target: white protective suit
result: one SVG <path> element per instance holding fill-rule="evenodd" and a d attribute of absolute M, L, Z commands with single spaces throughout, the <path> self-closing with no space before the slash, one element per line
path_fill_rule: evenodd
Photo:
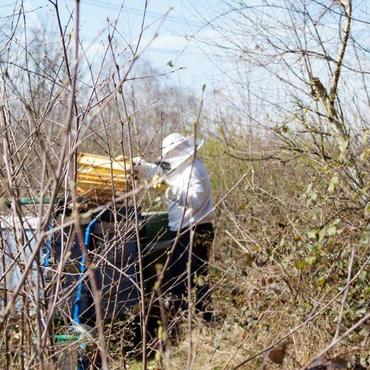
<path fill-rule="evenodd" d="M 166 175 L 158 165 L 146 162 L 141 159 L 138 165 L 138 170 L 140 175 L 148 179 L 152 178 L 157 174 L 163 177 L 168 187 L 166 194 L 168 209 L 169 227 L 171 231 L 175 231 L 186 228 L 191 225 L 195 225 L 212 222 L 213 216 L 213 207 L 211 197 L 211 185 L 209 176 L 207 170 L 202 161 L 196 155 L 194 161 L 194 150 L 198 150 L 203 145 L 203 141 L 197 141 L 194 149 L 193 137 L 187 138 L 179 134 L 175 133 L 168 136 L 163 140 L 162 147 L 162 156 L 161 160 L 170 164 L 171 169 Z"/>

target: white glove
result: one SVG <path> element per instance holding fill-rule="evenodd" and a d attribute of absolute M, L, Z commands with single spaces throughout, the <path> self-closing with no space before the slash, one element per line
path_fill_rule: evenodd
<path fill-rule="evenodd" d="M 132 162 L 134 171 L 138 173 L 139 176 L 148 179 L 152 178 L 156 173 L 158 169 L 156 165 L 145 161 L 145 160 L 138 156 L 139 157 L 136 157 L 132 158 Z"/>
<path fill-rule="evenodd" d="M 163 178 L 163 177 L 158 174 L 157 174 L 153 177 L 152 184 L 153 188 L 158 190 L 162 192 L 164 192 L 167 190 L 168 186 L 165 182 Z"/>
<path fill-rule="evenodd" d="M 139 156 L 135 157 L 132 158 L 132 163 L 135 167 L 139 165 L 144 162 L 146 162 Z"/>
<path fill-rule="evenodd" d="M 165 192 L 165 196 L 168 201 L 172 202 L 177 200 L 179 194 L 179 190 L 172 187 L 168 187 Z"/>

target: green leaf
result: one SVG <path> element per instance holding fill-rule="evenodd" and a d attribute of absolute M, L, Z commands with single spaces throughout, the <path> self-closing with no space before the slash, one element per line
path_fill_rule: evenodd
<path fill-rule="evenodd" d="M 358 309 L 355 312 L 356 316 L 360 318 L 364 316 L 367 312 L 367 308 L 366 307 L 362 307 Z"/>
<path fill-rule="evenodd" d="M 205 285 L 205 281 L 203 276 L 199 276 L 197 284 L 200 288 L 201 287 Z"/>
<path fill-rule="evenodd" d="M 370 214 L 370 202 L 369 202 L 365 205 L 364 210 L 365 217 L 368 217 Z"/>
<path fill-rule="evenodd" d="M 302 270 L 306 268 L 307 267 L 307 263 L 303 260 L 299 260 L 301 261 L 297 261 L 295 264 L 296 268 L 300 270 Z"/>
<path fill-rule="evenodd" d="M 309 244 L 308 247 L 307 247 L 310 252 L 310 253 L 315 254 L 313 253 L 317 253 L 318 247 L 318 245 L 316 244 Z"/>
<path fill-rule="evenodd" d="M 335 190 L 339 181 L 339 177 L 335 175 L 331 178 L 331 179 L 327 190 L 329 194 L 335 193 L 334 192 Z"/>
<path fill-rule="evenodd" d="M 338 217 L 338 219 L 335 219 L 326 229 L 326 235 L 329 236 L 334 236 L 337 232 L 337 226 L 340 222 L 341 221 Z"/>
<path fill-rule="evenodd" d="M 366 148 L 360 156 L 360 159 L 365 162 L 370 158 L 370 148 Z"/>
<path fill-rule="evenodd" d="M 328 236 L 333 236 L 335 235 L 337 231 L 337 227 L 335 225 L 331 225 L 327 228 L 326 232 Z"/>
<path fill-rule="evenodd" d="M 310 256 L 312 257 L 307 257 L 305 260 L 306 263 L 312 266 L 317 262 L 317 257 L 315 256 Z"/>
<path fill-rule="evenodd" d="M 346 151 L 348 147 L 349 143 L 349 142 L 348 138 L 344 138 L 338 137 L 337 140 L 338 145 L 340 150 L 342 153 Z"/>
<path fill-rule="evenodd" d="M 323 287 L 326 283 L 326 278 L 324 276 L 320 276 L 317 280 L 317 286 L 319 287 Z"/>
<path fill-rule="evenodd" d="M 309 239 L 314 239 L 312 240 L 316 239 L 317 234 L 316 230 L 310 230 L 307 234 L 307 235 Z"/>

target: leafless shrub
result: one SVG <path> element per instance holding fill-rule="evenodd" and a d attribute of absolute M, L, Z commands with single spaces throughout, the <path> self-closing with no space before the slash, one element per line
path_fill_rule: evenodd
<path fill-rule="evenodd" d="M 236 75 L 224 74 L 235 87 L 231 94 L 224 88 L 207 95 L 200 120 L 202 132 L 209 136 L 203 154 L 213 179 L 217 217 L 215 242 L 210 263 L 214 306 L 217 322 L 207 328 L 189 311 L 187 328 L 183 324 L 183 313 L 176 313 L 174 320 L 168 320 L 166 298 L 159 285 L 146 296 L 144 287 L 145 257 L 150 246 L 139 246 L 137 260 L 128 263 L 119 251 L 129 240 L 141 238 L 140 208 L 157 209 L 156 192 L 136 183 L 132 172 L 129 180 L 132 191 L 124 195 L 115 193 L 105 204 L 90 204 L 88 208 L 75 193 L 77 151 L 91 151 L 111 157 L 140 155 L 146 158 L 156 158 L 162 137 L 172 130 L 191 131 L 200 103 L 195 96 L 161 82 L 155 71 L 141 60 L 146 6 L 136 42 L 127 44 L 116 31 L 114 21 L 107 31 L 107 41 L 99 60 L 90 60 L 88 46 L 79 39 L 79 4 L 76 0 L 68 23 L 61 22 L 59 2 L 50 2 L 57 31 L 52 34 L 30 29 L 22 2 L 17 5 L 2 27 L 0 51 L 1 85 L 0 124 L 1 142 L 0 181 L 1 211 L 0 260 L 1 292 L 1 360 L 6 368 L 54 368 L 73 352 L 81 350 L 81 342 L 56 343 L 55 334 L 76 334 L 88 344 L 90 358 L 103 367 L 129 367 L 135 354 L 141 355 L 143 368 L 147 368 L 149 355 L 156 353 L 155 363 L 161 368 L 183 368 L 186 361 L 188 368 L 256 368 L 283 365 L 287 370 L 334 363 L 336 358 L 353 364 L 368 361 L 369 338 L 366 328 L 369 312 L 369 176 L 368 73 L 366 44 L 356 31 L 369 25 L 350 1 L 260 3 L 255 6 L 225 3 L 226 11 L 206 24 L 219 37 L 216 44 L 207 39 L 211 52 L 224 53 L 234 63 Z M 70 333 L 76 287 L 83 277 L 94 299 L 86 305 L 94 315 L 92 327 L 75 325 Z M 116 289 L 122 281 L 131 282 L 140 299 L 121 320 L 114 320 L 112 312 L 104 309 L 110 301 L 114 314 L 124 306 L 117 298 Z M 106 209 L 112 210 L 113 222 L 100 222 L 94 237 L 95 248 L 86 254 L 83 240 L 86 223 Z M 59 244 L 59 252 L 51 255 L 48 268 L 42 267 L 44 247 L 50 243 Z M 113 277 L 111 286 L 102 292 L 96 272 L 100 269 Z M 147 303 L 158 308 L 155 333 L 146 330 L 150 320 Z M 182 334 L 174 347 L 169 337 L 177 324 Z M 81 254 L 88 260 L 86 271 L 79 275 Z M 155 267 L 151 281 L 155 285 L 161 275 L 160 266 Z M 133 264 L 141 265 L 134 279 L 130 277 Z M 341 351 L 340 355 L 325 357 L 327 351 Z M 29 205 L 19 204 L 24 197 L 34 200 Z M 131 216 L 122 215 L 122 204 Z M 122 259 L 120 267 L 114 266 L 115 259 Z"/>

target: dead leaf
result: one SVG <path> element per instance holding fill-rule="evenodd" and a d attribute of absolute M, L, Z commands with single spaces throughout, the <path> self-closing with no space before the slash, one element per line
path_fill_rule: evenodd
<path fill-rule="evenodd" d="M 332 370 L 347 369 L 348 367 L 348 362 L 346 359 L 339 357 L 334 358 L 330 359 L 327 368 L 327 370 Z"/>
<path fill-rule="evenodd" d="M 325 355 L 322 356 L 314 360 L 305 370 L 326 370 L 327 368 L 327 356 Z"/>
<path fill-rule="evenodd" d="M 315 359 L 305 370 L 336 370 L 347 369 L 348 367 L 348 361 L 344 358 L 338 356 L 330 359 L 325 355 L 324 355 L 319 358 Z"/>
<path fill-rule="evenodd" d="M 265 358 L 274 363 L 281 365 L 283 364 L 286 353 L 287 348 L 289 344 L 289 341 L 284 341 L 268 351 L 265 356 Z"/>

